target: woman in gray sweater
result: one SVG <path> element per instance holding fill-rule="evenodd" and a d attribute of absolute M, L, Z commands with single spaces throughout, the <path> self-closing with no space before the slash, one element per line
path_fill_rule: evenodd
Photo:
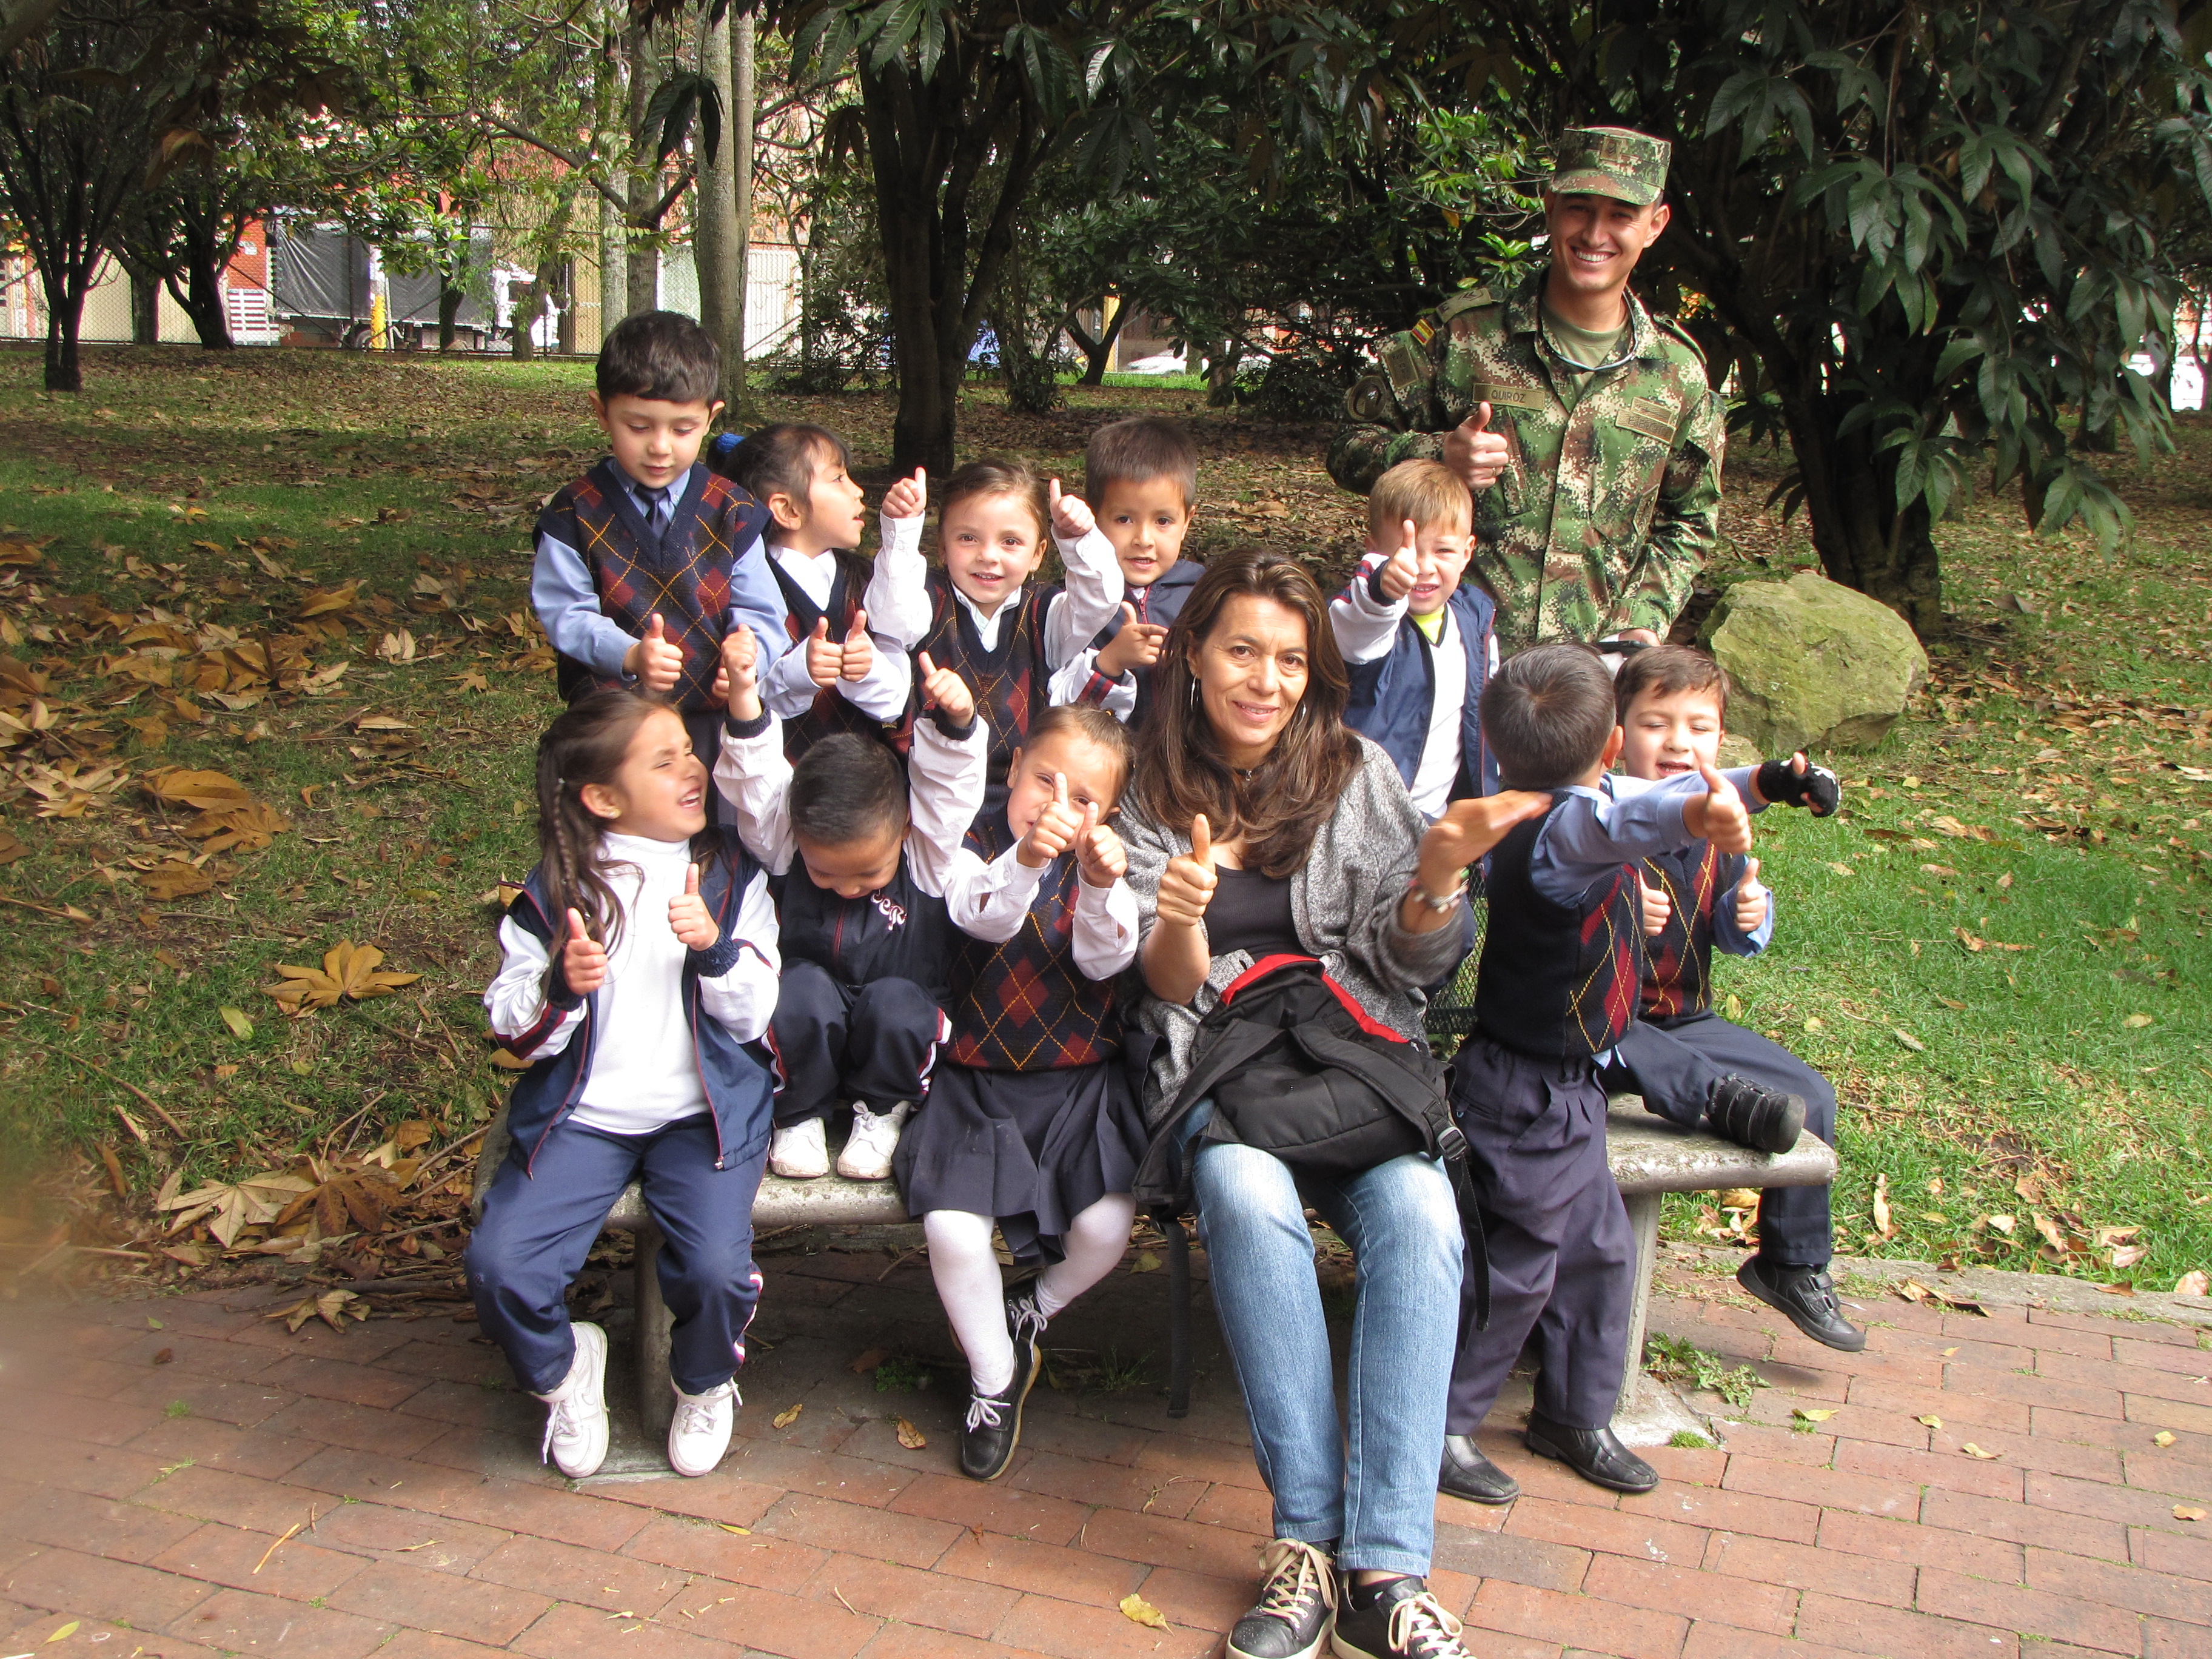
<path fill-rule="evenodd" d="M 1141 918 L 1139 966 L 1146 990 L 1130 1018 L 1157 1041 L 1143 1102 L 1155 1126 L 1188 1076 L 1201 1020 L 1255 959 L 1285 953 L 1316 957 L 1370 1016 L 1413 1042 L 1423 1041 L 1424 986 L 1445 975 L 1465 950 L 1464 870 L 1512 824 L 1548 804 L 1538 795 L 1462 802 L 1429 829 L 1384 751 L 1343 725 L 1346 675 L 1313 578 L 1289 558 L 1250 551 L 1211 560 L 1164 649 L 1121 826 Z M 1245 1399 L 1258 1465 L 1273 1498 L 1273 1532 L 1261 1598 L 1231 1635 L 1231 1659 L 1308 1659 L 1329 1641 L 1346 1659 L 1462 1659 L 1458 1620 L 1426 1590 L 1437 1474 L 1458 1317 L 1462 1235 L 1446 1173 L 1429 1157 L 1407 1154 L 1339 1181 L 1298 1176 L 1267 1151 L 1199 1137 L 1213 1114 L 1207 1102 L 1179 1130 L 1196 1149 L 1190 1177 L 1218 1310 Z M 1328 1336 L 1304 1210 L 1316 1208 L 1352 1249 L 1359 1266 L 1349 1375 L 1348 1437 L 1339 1428 Z"/>

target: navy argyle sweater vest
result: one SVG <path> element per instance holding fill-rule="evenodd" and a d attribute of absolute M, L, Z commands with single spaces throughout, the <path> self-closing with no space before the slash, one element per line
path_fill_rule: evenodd
<path fill-rule="evenodd" d="M 926 578 L 933 607 L 929 634 L 915 647 L 916 688 L 909 708 L 910 719 L 921 698 L 918 655 L 927 652 L 937 668 L 954 668 L 968 684 L 990 732 L 985 797 L 970 831 L 971 844 L 988 862 L 1011 844 L 1005 819 L 1012 750 L 1026 745 L 1031 720 L 1049 704 L 1049 674 L 1044 643 L 1043 617 L 1054 595 L 1028 589 L 1013 605 L 1013 615 L 1001 614 L 997 649 L 986 651 L 971 616 L 942 568 L 932 568 Z"/>
<path fill-rule="evenodd" d="M 984 1071 L 1033 1072 L 1091 1065 L 1119 1054 L 1121 1031 L 1114 981 L 1090 981 L 1078 965 L 1072 950 L 1079 868 L 1073 856 L 1063 856 L 1045 874 L 1020 930 L 1011 940 L 995 945 L 962 933 L 954 970 L 951 1060 Z M 978 837 L 970 832 L 969 850 L 979 850 Z"/>
<path fill-rule="evenodd" d="M 1126 589 L 1125 601 L 1137 611 L 1137 622 L 1171 628 L 1203 573 L 1203 567 L 1184 556 L 1170 567 L 1148 587 Z M 1136 702 L 1127 723 L 1134 731 L 1150 705 L 1155 667 L 1150 665 L 1135 667 Z M 1092 649 L 1102 648 L 1121 631 L 1123 618 L 1119 610 L 1091 641 Z"/>
<path fill-rule="evenodd" d="M 1409 616 L 1400 623 L 1389 653 L 1375 661 L 1346 665 L 1351 686 L 1344 720 L 1385 750 L 1409 789 L 1413 784 L 1428 735 L 1437 679 L 1431 646 Z M 1446 602 L 1466 658 L 1467 691 L 1459 721 L 1461 767 L 1449 798 L 1458 799 L 1497 793 L 1497 769 L 1483 743 L 1479 705 L 1487 676 L 1495 608 L 1489 596 L 1471 584 L 1462 584 Z"/>
<path fill-rule="evenodd" d="M 735 483 L 696 463 L 688 474 L 667 524 L 658 535 L 647 527 L 611 457 L 558 493 L 540 514 L 536 530 L 576 550 L 586 563 L 604 614 L 632 637 L 642 637 L 650 616 L 660 615 L 667 637 L 683 649 L 685 665 L 673 695 L 684 711 L 699 713 L 718 707 L 711 694 L 731 600 L 732 567 L 756 544 L 769 518 L 768 510 Z M 565 700 L 620 682 L 596 675 L 586 664 L 562 655 L 558 666 L 558 689 Z"/>
<path fill-rule="evenodd" d="M 1595 882 L 1577 904 L 1563 904 L 1538 891 L 1531 877 L 1531 860 L 1542 827 L 1574 796 L 1555 790 L 1550 812 L 1515 826 L 1491 854 L 1486 884 L 1488 914 L 1479 968 L 1474 1014 L 1481 1032 L 1504 1048 L 1545 1058 L 1588 1058 L 1613 1047 L 1636 1016 L 1643 963 L 1641 923 L 1632 866 L 1623 865 Z"/>
<path fill-rule="evenodd" d="M 1659 935 L 1644 939 L 1644 963 L 1639 1013 L 1645 1018 L 1668 1018 L 1705 1012 L 1712 1002 L 1713 909 L 1721 893 L 1733 885 L 1741 861 L 1722 857 L 1709 841 L 1699 841 L 1677 852 L 1646 857 L 1640 866 L 1644 881 L 1665 893 L 1673 905 L 1666 927 Z"/>
<path fill-rule="evenodd" d="M 819 620 L 827 616 L 830 639 L 842 641 L 849 631 L 873 570 L 870 561 L 855 552 L 839 550 L 828 555 L 836 562 L 836 574 L 826 607 L 817 607 L 807 592 L 772 556 L 768 561 L 787 608 L 787 649 L 800 651 Z M 856 705 L 836 686 L 818 689 L 813 702 L 802 715 L 783 722 L 787 758 L 793 763 L 814 744 L 829 736 L 843 732 L 878 740 L 901 733 L 904 721 L 880 722 Z"/>

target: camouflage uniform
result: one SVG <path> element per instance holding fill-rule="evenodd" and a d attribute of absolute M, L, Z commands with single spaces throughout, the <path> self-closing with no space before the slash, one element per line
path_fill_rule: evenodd
<path fill-rule="evenodd" d="M 1507 295 L 1474 288 L 1455 295 L 1382 347 L 1382 374 L 1361 380 L 1347 398 L 1352 422 L 1341 429 L 1328 454 L 1328 471 L 1340 485 L 1364 494 L 1386 468 L 1407 459 L 1441 459 L 1444 436 L 1487 401 L 1510 453 L 1505 471 L 1476 501 L 1474 570 L 1498 602 L 1497 635 L 1502 649 L 1559 638 L 1590 641 L 1632 627 L 1665 635 L 1717 537 L 1724 434 L 1723 406 L 1709 386 L 1703 354 L 1676 322 L 1650 313 L 1632 293 L 1626 294 L 1630 335 L 1619 365 L 1580 376 L 1565 366 L 1539 328 L 1545 272 Z M 1553 186 L 1634 198 L 1601 179 L 1561 170 Z"/>

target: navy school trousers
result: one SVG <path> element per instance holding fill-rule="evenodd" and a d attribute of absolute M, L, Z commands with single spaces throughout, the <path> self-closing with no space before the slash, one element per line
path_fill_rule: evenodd
<path fill-rule="evenodd" d="M 779 1128 L 797 1125 L 857 1101 L 879 1114 L 901 1103 L 919 1104 L 923 1098 L 947 1025 L 945 1015 L 928 991 L 913 981 L 893 976 L 854 988 L 842 985 L 817 962 L 785 958 L 770 1035 L 777 1070 L 774 1120 Z"/>
<path fill-rule="evenodd" d="M 765 1160 L 766 1141 L 749 1159 L 717 1170 L 718 1139 L 712 1117 L 704 1112 L 647 1134 L 617 1135 L 567 1121 L 556 1124 L 536 1151 L 531 1174 L 513 1157 L 503 1162 L 487 1195 L 483 1217 L 466 1249 L 466 1271 L 482 1329 L 503 1348 L 522 1386 L 536 1395 L 552 1391 L 567 1377 L 574 1345 L 564 1299 L 617 1197 L 635 1179 L 665 1239 L 659 1261 L 659 1287 L 673 1319 L 670 1371 L 684 1393 L 700 1394 L 730 1380 L 744 1358 L 744 1334 L 757 1304 L 762 1282 L 752 1257 L 752 1208 Z"/>
<path fill-rule="evenodd" d="M 1766 1037 L 1728 1021 L 1709 1009 L 1684 1016 L 1634 1023 L 1613 1051 L 1614 1061 L 1601 1077 L 1609 1091 L 1640 1093 L 1650 1110 L 1675 1122 L 1695 1127 L 1701 1121 L 1712 1085 L 1723 1075 L 1735 1074 L 1806 1101 L 1806 1128 L 1828 1145 L 1834 1145 L 1837 1098 L 1831 1083 L 1806 1062 Z M 1771 1262 L 1826 1267 L 1832 1255 L 1829 1186 L 1773 1188 L 1762 1193 L 1759 1208 L 1759 1253 Z"/>
<path fill-rule="evenodd" d="M 1634 1289 L 1633 1242 L 1624 1205 L 1607 1160 L 1605 1092 L 1587 1059 L 1543 1059 L 1506 1048 L 1477 1030 L 1462 1046 L 1450 1067 L 1450 1107 L 1474 1152 L 1472 1165 L 1489 1261 L 1492 1314 L 1487 1329 L 1475 1329 L 1472 1272 L 1462 1294 L 1460 1329 L 1447 1415 L 1447 1432 L 1472 1434 L 1487 1413 L 1531 1336 L 1541 1369 L 1535 1388 L 1535 1409 L 1562 1427 L 1597 1430 L 1609 1425 L 1624 1373 L 1628 1322 Z"/>

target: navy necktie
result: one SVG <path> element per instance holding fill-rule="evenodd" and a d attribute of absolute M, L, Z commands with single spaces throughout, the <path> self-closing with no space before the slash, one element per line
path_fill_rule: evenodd
<path fill-rule="evenodd" d="M 657 489 L 645 487 L 640 493 L 645 507 L 644 515 L 648 528 L 658 534 L 664 529 L 668 511 L 671 491 L 666 486 Z"/>

